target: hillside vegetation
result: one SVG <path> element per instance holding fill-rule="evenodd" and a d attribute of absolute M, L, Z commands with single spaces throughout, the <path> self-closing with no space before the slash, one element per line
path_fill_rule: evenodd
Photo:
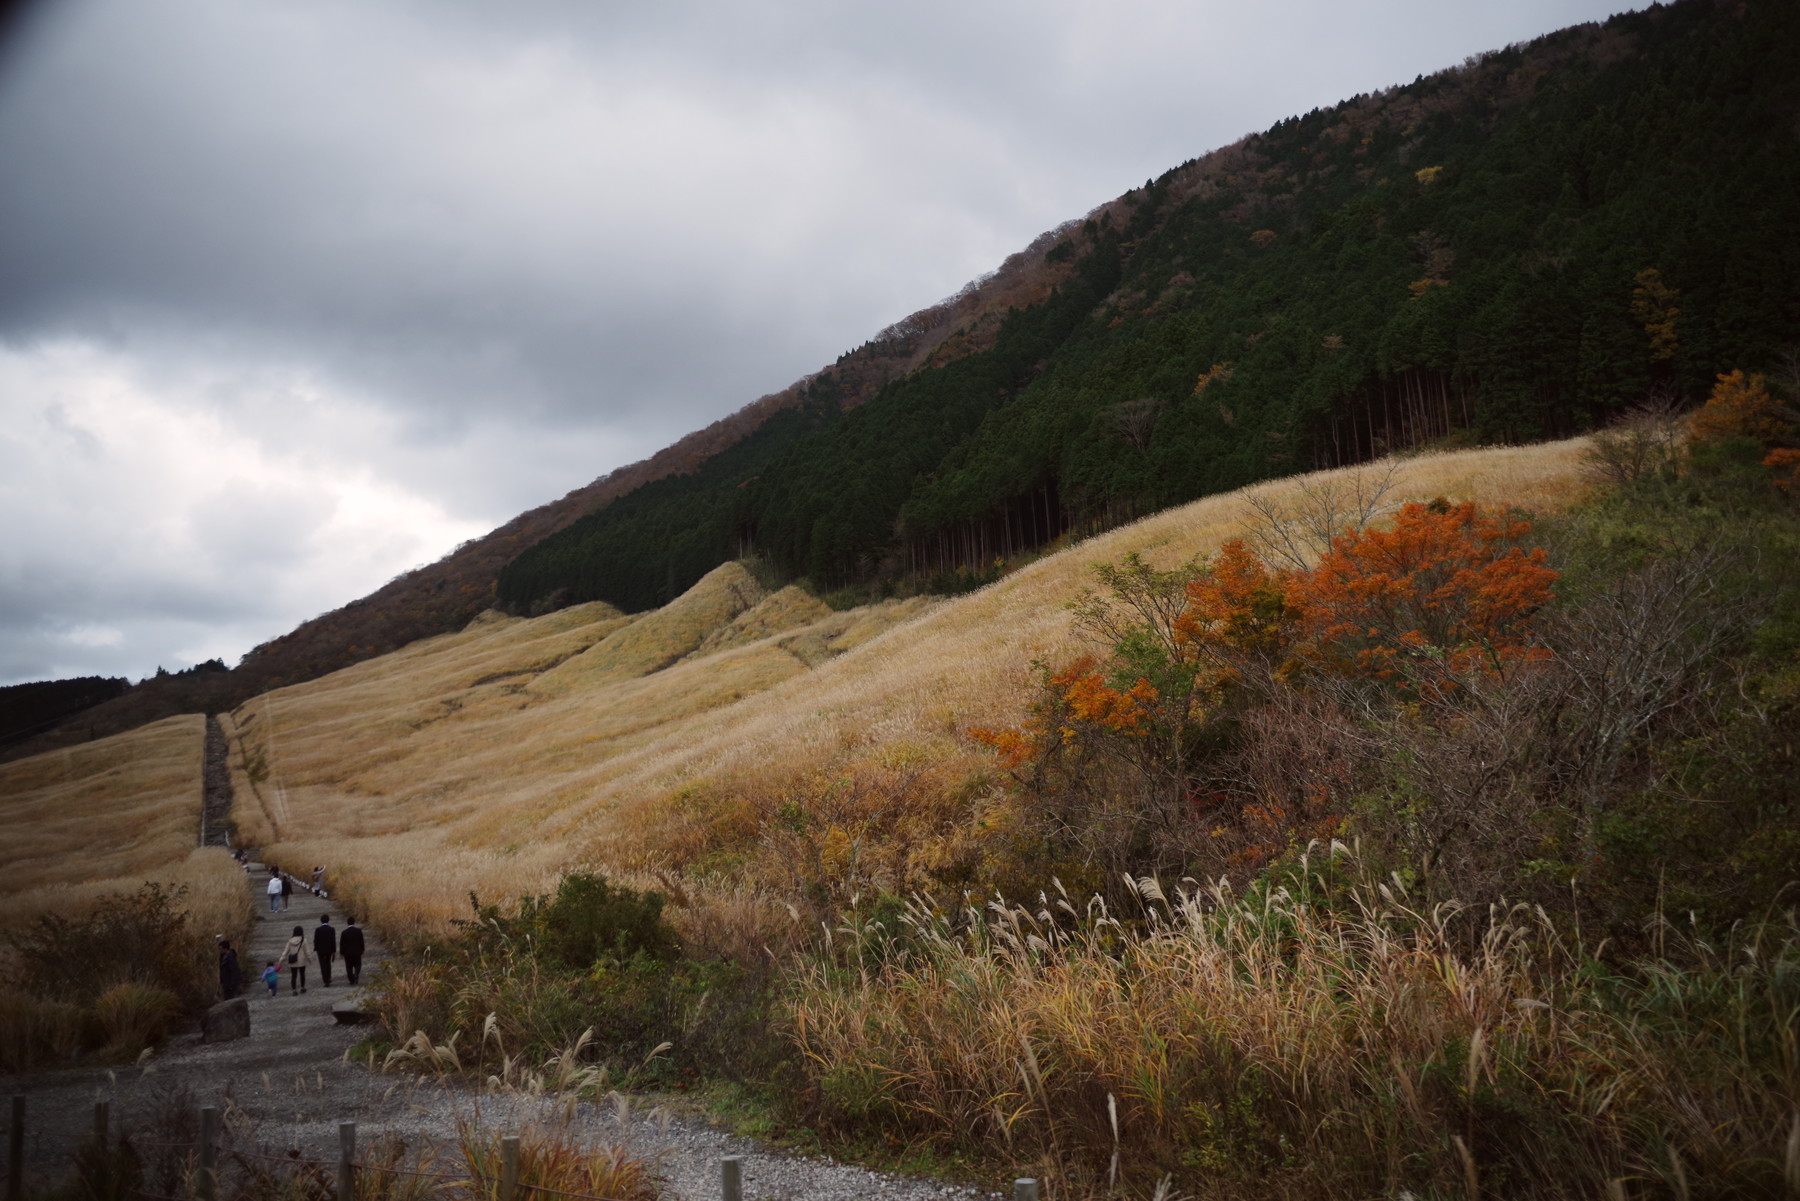
<path fill-rule="evenodd" d="M 1171 566 L 1214 548 L 1255 514 L 1231 494 L 1173 510 L 1052 555 L 974 595 L 953 600 L 909 599 L 833 613 L 786 590 L 770 595 L 743 566 L 724 564 L 667 607 L 629 620 L 597 602 L 526 620 L 490 614 L 464 630 L 255 700 L 231 715 L 240 837 L 286 861 L 326 862 L 383 923 L 439 930 L 465 910 L 468 891 L 499 899 L 542 890 L 569 866 L 592 865 L 649 879 L 658 871 L 796 884 L 817 894 L 821 913 L 858 891 L 905 888 L 969 875 L 983 851 L 968 779 L 986 773 L 991 759 L 965 730 L 1018 718 L 1032 659 L 1067 653 L 1073 638 L 1064 605 L 1089 584 L 1089 565 L 1134 551 Z M 1429 456 L 1400 463 L 1392 498 L 1496 495 L 1553 506 L 1577 491 L 1577 443 Z M 770 842 L 782 806 L 818 809 L 825 841 L 860 843 L 854 866 L 839 861 L 846 852 Z"/>
<path fill-rule="evenodd" d="M 1651 394 L 1697 403 L 1718 369 L 1773 360 L 1800 320 L 1800 85 L 1789 65 L 1800 53 L 1800 12 L 1792 4 L 1685 1 L 1551 34 L 1402 86 L 1297 117 L 1177 168 L 1047 236 L 1010 273 L 1009 308 L 965 315 L 948 339 L 932 321 L 887 332 L 894 354 L 932 343 L 919 365 L 851 408 L 841 373 L 827 370 L 803 387 L 804 400 L 690 472 L 648 483 L 526 550 L 499 575 L 498 597 L 512 612 L 595 598 L 635 611 L 663 604 L 720 562 L 752 552 L 820 589 L 944 586 L 1039 545 L 1266 477 L 1354 462 L 1441 437 L 1535 439 L 1591 428 Z M 1015 286 L 1033 272 L 1040 299 Z"/>
<path fill-rule="evenodd" d="M 614 1068 L 677 1082 L 774 1079 L 773 1113 L 850 1144 L 1038 1172 L 1076 1194 L 1149 1193 L 1160 1178 L 1200 1195 L 1346 1196 L 1479 1190 L 1501 1196 L 1669 1195 L 1775 1189 L 1792 1174 L 1800 941 L 1786 897 L 1799 851 L 1793 781 L 1800 526 L 1784 490 L 1793 420 L 1760 379 L 1723 378 L 1692 428 L 1652 413 L 1594 440 L 1426 455 L 1299 477 L 1179 507 L 1049 555 L 971 595 L 833 612 L 730 563 L 663 610 L 628 619 L 597 603 L 529 620 L 490 615 L 467 630 L 260 700 L 235 714 L 247 831 L 287 858 L 327 863 L 351 902 L 414 942 L 422 959 L 390 981 L 387 1020 L 404 1059 L 437 1064 L 451 1039 L 493 1070 L 554 1055 L 590 1025 Z M 1349 587 L 1385 555 L 1411 560 L 1426 592 Z M 550 934 L 572 926 L 601 932 L 573 961 Z M 593 871 L 653 893 L 608 892 Z"/>
<path fill-rule="evenodd" d="M 1800 1168 L 1790 1135 L 1799 1082 L 1800 936 L 1787 901 L 1794 875 L 1800 524 L 1788 495 L 1800 419 L 1759 377 L 1725 375 L 1692 423 L 1652 411 L 1591 440 L 1411 456 L 1293 478 L 1191 503 L 1058 550 L 974 593 L 833 610 L 750 562 L 722 564 L 671 604 L 633 618 L 597 601 L 529 619 L 488 613 L 458 632 L 259 698 L 230 714 L 239 835 L 282 861 L 326 863 L 333 894 L 413 950 L 387 980 L 383 1008 L 396 1062 L 518 1075 L 599 1030 L 583 1052 L 630 1080 L 751 1082 L 770 1119 L 853 1148 L 1043 1176 L 1068 1194 L 1338 1196 L 1483 1192 L 1497 1196 L 1776 1194 Z M 47 774 L 55 755 L 14 766 Z"/>
<path fill-rule="evenodd" d="M 111 734 L 179 712 L 214 711 L 461 626 L 494 603 L 522 615 L 599 598 L 632 613 L 664 605 L 721 562 L 755 554 L 774 579 L 867 596 L 965 590 L 1068 532 L 1090 533 L 1150 511 L 1271 476 L 1353 462 L 1429 441 L 1549 438 L 1592 427 L 1649 395 L 1697 403 L 1715 371 L 1739 363 L 1771 363 L 1800 320 L 1800 246 L 1787 233 L 1800 217 L 1800 88 L 1787 64 L 1800 52 L 1800 18 L 1790 4 L 1683 0 L 1475 57 L 1459 67 L 1298 117 L 1192 161 L 1042 236 L 955 296 L 908 316 L 819 371 L 712 424 L 253 650 L 231 673 L 158 677 L 0 753 L 6 759 Z M 57 716 L 46 708 L 22 724 L 42 727 Z"/>
<path fill-rule="evenodd" d="M 243 873 L 224 846 L 199 847 L 205 718 L 190 715 L 162 720 L 124 734 L 0 765 L 0 1070 L 15 1072 L 66 1060 L 74 1052 L 99 1049 L 128 1060 L 167 1031 L 181 1015 L 218 999 L 213 934 L 240 937 L 249 924 Z"/>

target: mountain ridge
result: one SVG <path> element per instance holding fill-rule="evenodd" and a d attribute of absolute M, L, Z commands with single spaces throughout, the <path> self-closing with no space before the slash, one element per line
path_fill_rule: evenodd
<path fill-rule="evenodd" d="M 900 320 L 830 364 L 638 462 L 618 469 L 249 652 L 229 674 L 152 680 L 0 755 L 14 758 L 194 708 L 212 712 L 464 624 L 496 600 L 522 614 L 593 598 L 640 610 L 664 603 L 719 563 L 752 552 L 819 590 L 990 569 L 992 561 L 1272 474 L 1355 461 L 1430 439 L 1516 440 L 1575 432 L 1653 392 L 1694 399 L 1715 371 L 1762 364 L 1800 321 L 1800 256 L 1778 230 L 1794 208 L 1800 94 L 1764 67 L 1800 41 L 1789 9 L 1683 2 L 1576 26 L 1288 120 L 1193 159 L 1046 233 L 956 294 Z M 1633 310 L 1632 277 L 1659 264 L 1679 315 L 1679 349 L 1659 360 Z M 1505 223 L 1475 220 L 1477 184 L 1522 192 Z"/>

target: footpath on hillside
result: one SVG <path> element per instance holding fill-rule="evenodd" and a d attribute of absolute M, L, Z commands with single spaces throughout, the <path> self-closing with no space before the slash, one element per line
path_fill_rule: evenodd
<path fill-rule="evenodd" d="M 288 911 L 268 913 L 265 868 L 255 862 L 246 867 L 247 892 L 258 916 L 248 949 L 240 948 L 250 1012 L 250 1037 L 205 1045 L 197 1029 L 177 1036 L 140 1064 L 74 1068 L 9 1078 L 0 1091 L 27 1096 L 25 1164 L 29 1189 L 39 1193 L 70 1175 L 72 1154 L 92 1135 L 95 1102 L 107 1100 L 114 1129 L 141 1139 L 167 1139 L 202 1106 L 216 1106 L 225 1114 L 232 1149 L 280 1157 L 335 1159 L 340 1121 L 355 1121 L 359 1147 L 388 1136 L 404 1139 L 412 1146 L 454 1147 L 459 1122 L 478 1121 L 492 1136 L 517 1128 L 539 1114 L 566 1109 L 557 1099 L 483 1091 L 472 1081 L 382 1072 L 346 1054 L 375 1027 L 338 1024 L 331 1011 L 336 1003 L 357 1000 L 337 964 L 329 987 L 314 966 L 306 994 L 290 995 L 285 963 L 279 994 L 272 998 L 258 977 L 298 925 L 310 938 L 323 913 L 341 930 L 345 913 L 295 884 Z M 848 1201 L 877 1195 L 899 1201 L 998 1194 L 785 1154 L 684 1117 L 673 1117 L 643 1098 L 626 1107 L 604 1098 L 575 1106 L 573 1131 L 610 1147 L 625 1138 L 636 1151 L 657 1158 L 670 1201 L 709 1201 L 719 1196 L 719 1159 L 741 1157 L 745 1201 Z M 376 932 L 369 929 L 362 978 L 367 986 L 387 956 Z"/>

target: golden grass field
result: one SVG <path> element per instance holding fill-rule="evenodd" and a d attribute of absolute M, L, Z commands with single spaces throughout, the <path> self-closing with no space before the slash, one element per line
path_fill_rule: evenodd
<path fill-rule="evenodd" d="M 203 925 L 221 931 L 237 930 L 248 907 L 242 871 L 223 847 L 199 848 L 205 721 L 200 715 L 184 715 L 96 741 L 0 765 L 0 929 L 15 926 L 42 912 L 68 913 L 112 892 L 133 892 L 145 881 L 188 886 L 187 906 Z"/>
<path fill-rule="evenodd" d="M 951 600 L 911 598 L 836 613 L 796 587 L 769 594 L 741 564 L 722 565 L 665 608 L 629 618 L 598 602 L 527 620 L 486 613 L 467 628 L 256 699 L 221 720 L 231 740 L 238 840 L 297 873 L 325 863 L 338 890 L 394 931 L 433 929 L 466 911 L 468 892 L 501 901 L 548 887 L 562 870 L 581 865 L 670 884 L 678 894 L 759 884 L 907 888 L 929 873 L 940 882 L 981 861 L 985 837 L 1004 821 L 982 779 L 992 760 L 966 737 L 969 727 L 1016 723 L 1028 696 L 1034 660 L 1055 660 L 1075 650 L 1067 605 L 1092 582 L 1091 565 L 1136 551 L 1161 568 L 1207 553 L 1248 528 L 1252 496 L 1280 498 L 1305 485 L 1340 481 L 1363 468 L 1269 483 L 1179 507 L 1048 555 L 976 593 Z M 196 850 L 203 720 L 195 715 L 0 766 L 0 922 L 156 879 L 189 883 L 200 909 L 238 904 L 242 881 L 223 850 Z M 1446 496 L 1554 510 L 1582 492 L 1581 441 L 1417 456 L 1398 461 L 1390 502 Z"/>
<path fill-rule="evenodd" d="M 466 912 L 468 892 L 499 901 L 547 888 L 561 871 L 580 865 L 668 883 L 678 892 L 755 883 L 905 888 L 929 872 L 941 881 L 981 859 L 986 820 L 988 753 L 968 740 L 968 728 L 1017 722 L 1028 695 L 1034 662 L 1074 651 L 1067 604 L 1092 582 L 1091 565 L 1133 552 L 1169 568 L 1246 531 L 1253 494 L 1279 498 L 1302 485 L 1289 479 L 1185 505 L 1046 556 L 977 593 L 952 600 L 910 599 L 834 613 L 793 587 L 769 596 L 740 564 L 723 565 L 666 608 L 627 619 L 602 604 L 583 605 L 531 620 L 487 614 L 466 629 L 252 701 L 230 717 L 240 837 L 296 871 L 324 863 L 339 890 L 395 931 L 433 929 Z M 1581 441 L 1417 456 L 1399 461 L 1390 502 L 1447 497 L 1549 510 L 1582 493 Z M 1353 474 L 1348 470 L 1308 478 L 1316 484 Z"/>

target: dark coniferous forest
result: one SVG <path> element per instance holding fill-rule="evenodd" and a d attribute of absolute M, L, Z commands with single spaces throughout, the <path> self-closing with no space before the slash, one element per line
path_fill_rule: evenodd
<path fill-rule="evenodd" d="M 523 552 L 499 575 L 498 600 L 518 613 L 600 598 L 634 611 L 666 602 L 719 562 L 753 552 L 782 574 L 828 590 L 986 567 L 1071 532 L 1094 529 L 1261 478 L 1350 462 L 1419 444 L 1528 440 L 1579 432 L 1651 397 L 1697 404 L 1719 371 L 1774 369 L 1800 338 L 1800 55 L 1800 6 L 1686 0 L 1506 48 L 1424 79 L 1297 117 L 1172 170 L 1039 242 L 1049 295 L 945 341 L 918 367 L 854 406 L 830 367 L 802 388 L 803 398 L 694 470 L 648 483 Z M 915 330 L 884 334 L 902 352 Z"/>

